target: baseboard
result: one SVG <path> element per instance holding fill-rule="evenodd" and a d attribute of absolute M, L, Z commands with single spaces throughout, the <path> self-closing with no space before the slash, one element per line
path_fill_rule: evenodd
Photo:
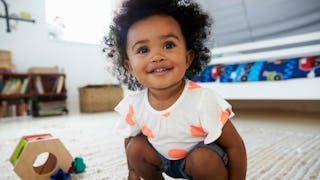
<path fill-rule="evenodd" d="M 231 103 L 234 111 L 241 111 L 245 110 L 246 111 L 250 110 L 259 111 L 263 110 L 270 111 L 286 111 L 290 112 L 307 113 L 315 113 L 320 114 L 320 100 L 228 100 L 229 103 Z"/>

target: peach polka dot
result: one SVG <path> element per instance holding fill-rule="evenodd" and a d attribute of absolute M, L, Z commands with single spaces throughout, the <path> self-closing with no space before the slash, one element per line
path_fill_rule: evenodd
<path fill-rule="evenodd" d="M 168 156 L 172 158 L 179 159 L 186 157 L 188 153 L 188 151 L 181 149 L 172 149 L 168 151 Z"/>
<path fill-rule="evenodd" d="M 221 114 L 220 120 L 223 126 L 228 120 L 230 115 L 230 112 L 227 110 L 228 111 L 223 111 Z"/>
<path fill-rule="evenodd" d="M 206 133 L 202 127 L 200 126 L 196 126 L 192 125 L 191 124 L 190 129 L 191 136 L 205 136 L 206 134 Z"/>
<path fill-rule="evenodd" d="M 199 88 L 201 88 L 201 86 L 191 81 L 189 83 L 188 90 L 193 90 Z"/>
<path fill-rule="evenodd" d="M 130 103 L 129 106 L 129 110 L 127 114 L 125 119 L 127 123 L 128 124 L 132 126 L 135 125 L 135 121 L 133 120 L 134 112 L 133 107 Z"/>
<path fill-rule="evenodd" d="M 170 116 L 170 114 L 172 113 L 168 112 L 161 115 L 166 118 Z"/>
<path fill-rule="evenodd" d="M 151 138 L 155 138 L 154 137 L 153 133 L 151 129 L 145 125 L 141 127 L 141 130 L 144 135 Z"/>

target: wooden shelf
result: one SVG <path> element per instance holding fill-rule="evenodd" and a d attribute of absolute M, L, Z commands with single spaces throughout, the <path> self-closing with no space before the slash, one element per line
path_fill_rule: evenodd
<path fill-rule="evenodd" d="M 31 94 L 12 94 L 6 95 L 0 94 L 0 99 L 3 100 L 18 99 L 31 98 Z"/>
<path fill-rule="evenodd" d="M 67 93 L 66 92 L 58 93 L 51 92 L 47 92 L 42 94 L 37 93 L 31 96 L 34 97 L 49 97 L 47 96 L 52 97 L 62 97 L 67 96 Z"/>
<path fill-rule="evenodd" d="M 4 116 L 3 114 L 11 116 L 18 116 L 21 114 L 26 114 L 34 116 L 62 115 L 68 113 L 68 110 L 66 105 L 67 93 L 65 84 L 65 80 L 66 76 L 62 73 L 0 73 L 0 86 L 0 92 L 4 94 L 0 94 L 0 117 Z M 20 84 L 26 79 L 28 79 L 26 90 L 20 94 L 21 85 L 17 85 L 15 90 L 7 90 L 3 92 L 3 90 L 9 81 L 11 81 L 11 84 L 15 84 L 19 81 Z M 19 113 L 20 109 L 20 105 L 23 109 L 26 103 L 28 108 L 26 113 Z M 16 115 L 12 115 L 12 113 L 17 113 Z"/>

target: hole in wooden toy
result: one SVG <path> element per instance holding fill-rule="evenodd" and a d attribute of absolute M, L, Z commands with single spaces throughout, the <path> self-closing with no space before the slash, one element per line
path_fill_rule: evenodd
<path fill-rule="evenodd" d="M 33 164 L 33 168 L 35 171 L 37 173 L 41 175 L 46 174 L 52 172 L 55 168 L 57 163 L 57 159 L 56 156 L 51 153 L 47 152 L 42 152 L 44 153 L 39 154 L 35 160 Z"/>

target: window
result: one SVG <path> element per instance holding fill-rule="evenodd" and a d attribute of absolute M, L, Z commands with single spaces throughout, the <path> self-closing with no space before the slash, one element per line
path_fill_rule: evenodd
<path fill-rule="evenodd" d="M 48 27 L 48 33 L 49 39 L 52 39 L 68 41 L 79 42 L 93 44 L 100 44 L 104 35 L 105 35 L 108 30 L 109 25 L 112 19 L 112 14 L 117 3 L 117 1 L 113 0 L 46 0 L 46 20 Z"/>

